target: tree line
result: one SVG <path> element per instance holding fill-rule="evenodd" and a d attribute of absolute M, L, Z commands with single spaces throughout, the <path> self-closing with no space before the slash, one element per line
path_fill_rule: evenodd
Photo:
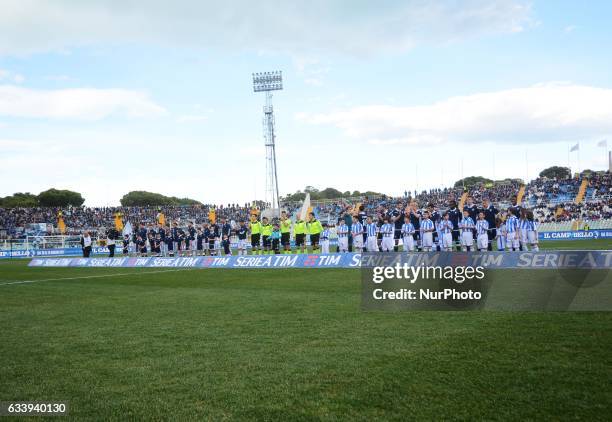
<path fill-rule="evenodd" d="M 36 195 L 26 192 L 19 192 L 12 195 L 0 198 L 0 207 L 5 208 L 28 207 L 56 207 L 81 206 L 86 201 L 81 194 L 73 191 L 51 188 Z M 203 205 L 200 201 L 189 198 L 181 198 L 145 191 L 130 191 L 121 198 L 120 202 L 122 206 L 178 206 Z M 383 195 L 382 193 L 371 191 L 342 191 L 330 187 L 320 190 L 312 186 L 306 186 L 303 191 L 298 191 L 281 198 L 282 201 L 303 201 L 309 192 L 311 200 L 337 199 L 350 197 L 367 196 L 374 197 Z M 469 176 L 454 183 L 455 188 L 464 186 L 468 189 L 478 184 L 489 186 L 500 184 L 516 183 L 520 184 L 524 183 L 522 179 L 512 179 L 494 180 L 479 176 Z M 571 170 L 567 167 L 553 166 L 539 172 L 539 176 L 551 179 L 565 179 L 571 177 Z M 595 172 L 591 170 L 585 170 L 581 172 L 581 177 L 588 177 Z"/>

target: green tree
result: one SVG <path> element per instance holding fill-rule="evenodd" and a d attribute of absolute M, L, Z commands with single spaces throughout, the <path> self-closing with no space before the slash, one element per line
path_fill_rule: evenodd
<path fill-rule="evenodd" d="M 339 198 L 343 196 L 342 192 L 336 189 L 327 187 L 329 188 L 327 188 L 319 192 L 319 196 L 323 199 L 330 199 Z"/>
<path fill-rule="evenodd" d="M 40 206 L 49 207 L 81 206 L 85 200 L 80 193 L 68 190 L 60 190 L 53 188 L 42 192 L 38 196 L 38 201 Z"/>
<path fill-rule="evenodd" d="M 28 192 L 22 193 L 19 192 L 7 197 L 0 198 L 0 207 L 5 208 L 10 208 L 23 207 L 21 208 L 37 207 L 39 204 L 38 197 Z"/>
<path fill-rule="evenodd" d="M 176 206 L 185 205 L 201 205 L 201 202 L 188 198 L 168 197 L 162 194 L 144 191 L 130 191 L 121 198 L 120 202 L 122 206 L 155 206 L 172 205 Z"/>
<path fill-rule="evenodd" d="M 567 167 L 556 166 L 552 166 L 541 171 L 539 174 L 540 177 L 544 177 L 552 179 L 565 179 L 571 177 L 571 170 Z"/>
<path fill-rule="evenodd" d="M 471 188 L 473 186 L 477 184 L 482 184 L 493 183 L 493 180 L 480 176 L 471 176 L 463 179 L 461 179 L 456 182 L 455 181 L 454 187 L 456 188 L 464 186 L 467 188 Z"/>

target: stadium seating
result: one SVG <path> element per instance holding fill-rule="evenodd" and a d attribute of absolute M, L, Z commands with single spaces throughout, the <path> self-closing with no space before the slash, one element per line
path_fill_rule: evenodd
<path fill-rule="evenodd" d="M 509 181 L 486 186 L 479 183 L 466 190 L 460 187 L 414 192 L 402 197 L 389 197 L 385 196 L 332 199 L 311 202 L 314 212 L 321 221 L 333 223 L 346 212 L 354 212 L 361 204 L 366 213 L 372 215 L 384 209 L 402 208 L 411 203 L 416 203 L 421 209 L 432 203 L 441 211 L 445 210 L 450 200 L 459 201 L 471 196 L 476 204 L 481 204 L 486 197 L 500 209 L 506 208 L 516 201 L 524 188 L 524 206 L 533 210 L 536 217 L 543 225 L 543 229 L 568 230 L 572 228 L 572 222 L 587 222 L 591 228 L 610 228 L 612 219 L 612 180 L 609 172 L 590 175 L 588 179 L 575 178 L 562 180 L 539 178 L 533 180 L 523 187 L 520 181 Z M 164 214 L 167 221 L 177 221 L 181 224 L 193 223 L 200 224 L 207 220 L 211 209 L 215 209 L 217 217 L 235 221 L 247 220 L 254 206 L 260 211 L 267 209 L 269 204 L 259 201 L 254 204 L 246 204 L 175 206 L 109 207 L 29 208 L 0 208 L 0 238 L 25 236 L 32 225 L 54 227 L 57 233 L 58 213 L 62 213 L 67 229 L 67 234 L 77 234 L 86 229 L 92 231 L 112 227 L 117 213 L 134 224 L 157 224 L 159 212 Z M 281 205 L 291 216 L 302 207 L 300 202 L 288 202 Z"/>

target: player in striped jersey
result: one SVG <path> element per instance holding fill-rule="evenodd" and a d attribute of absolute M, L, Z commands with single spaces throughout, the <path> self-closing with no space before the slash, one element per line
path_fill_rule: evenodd
<path fill-rule="evenodd" d="M 366 243 L 366 248 L 368 252 L 378 252 L 379 250 L 377 242 L 378 228 L 377 224 L 373 222 L 372 217 L 368 216 L 366 220 L 366 224 L 365 228 L 367 236 Z"/>
<path fill-rule="evenodd" d="M 352 216 L 353 221 L 351 227 L 351 231 L 353 242 L 353 247 L 354 251 L 358 252 L 362 252 L 363 248 L 363 237 L 364 229 L 363 224 L 359 222 L 358 216 Z"/>
<path fill-rule="evenodd" d="M 506 244 L 507 248 L 516 251 L 519 247 L 519 242 L 518 235 L 519 225 L 518 218 L 514 215 L 514 211 L 511 207 L 508 210 L 508 216 L 505 222 L 506 228 L 506 240 L 507 238 Z"/>
<path fill-rule="evenodd" d="M 349 231 L 348 227 L 343 219 L 339 219 L 337 227 L 338 245 L 338 249 L 340 253 L 348 252 L 348 235 Z"/>
<path fill-rule="evenodd" d="M 414 225 L 410 221 L 410 216 L 406 215 L 404 219 L 404 224 L 402 225 L 401 232 L 403 243 L 403 251 L 408 251 L 413 252 L 415 247 L 414 242 L 414 237 L 415 229 Z"/>
<path fill-rule="evenodd" d="M 507 231 L 505 222 L 499 217 L 496 220 L 496 237 L 497 247 L 498 251 L 504 251 L 506 248 Z"/>
<path fill-rule="evenodd" d="M 473 239 L 474 221 L 470 216 L 469 212 L 466 208 L 463 212 L 464 218 L 459 222 L 459 227 L 461 231 L 461 245 L 463 251 L 470 251 L 473 246 Z"/>
<path fill-rule="evenodd" d="M 527 237 L 529 245 L 533 251 L 539 251 L 538 240 L 538 231 L 537 223 L 534 219 L 533 211 L 527 211 L 526 216 L 528 224 L 527 227 Z"/>
<path fill-rule="evenodd" d="M 449 213 L 445 212 L 441 221 L 438 228 L 441 234 L 441 246 L 442 250 L 447 251 L 452 251 L 453 243 L 452 235 L 453 225 L 449 218 Z"/>
<path fill-rule="evenodd" d="M 394 234 L 395 228 L 394 224 L 390 222 L 390 219 L 387 215 L 384 219 L 384 223 L 381 228 L 380 231 L 383 237 L 381 246 L 383 252 L 390 252 L 394 250 L 395 243 L 394 240 Z"/>
<path fill-rule="evenodd" d="M 429 211 L 424 211 L 422 220 L 420 224 L 421 238 L 421 245 L 423 250 L 427 252 L 431 251 L 433 246 L 433 233 L 435 229 L 434 222 L 430 219 L 430 215 Z"/>
<path fill-rule="evenodd" d="M 326 222 L 322 224 L 323 230 L 320 237 L 320 239 L 321 253 L 326 254 L 330 253 L 329 248 L 330 231 Z"/>
<path fill-rule="evenodd" d="M 525 209 L 521 209 L 520 213 L 519 224 L 519 242 L 521 251 L 528 251 L 529 249 L 528 244 L 528 240 L 527 235 L 529 224 L 526 214 L 527 211 Z"/>
<path fill-rule="evenodd" d="M 484 212 L 481 211 L 478 215 L 478 219 L 476 223 L 475 227 L 477 234 L 477 247 L 479 251 L 488 251 L 488 235 L 489 225 L 485 218 Z"/>

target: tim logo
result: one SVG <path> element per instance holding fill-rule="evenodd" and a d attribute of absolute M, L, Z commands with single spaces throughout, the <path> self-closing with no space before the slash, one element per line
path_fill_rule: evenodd
<path fill-rule="evenodd" d="M 316 266 L 317 264 L 318 255 L 308 255 L 305 259 L 303 265 L 306 266 Z"/>
<path fill-rule="evenodd" d="M 453 254 L 451 260 L 451 266 L 464 266 L 468 264 L 469 258 L 467 254 L 463 253 L 459 253 L 457 254 Z"/>

